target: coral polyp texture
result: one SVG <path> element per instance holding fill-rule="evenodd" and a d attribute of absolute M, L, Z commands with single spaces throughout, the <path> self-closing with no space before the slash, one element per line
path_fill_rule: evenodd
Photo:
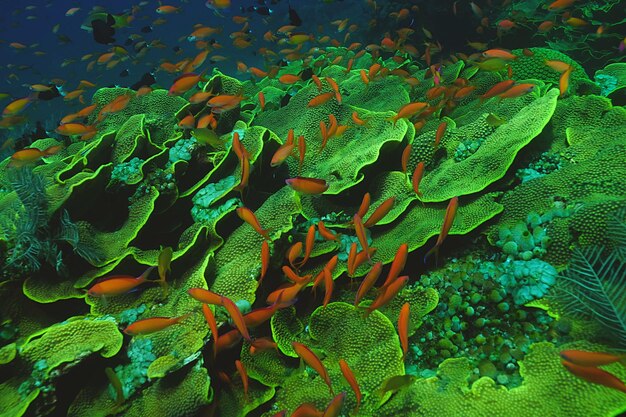
<path fill-rule="evenodd" d="M 366 47 L 326 43 L 306 54 L 298 44 L 313 39 L 295 31 L 284 38 L 294 48 L 280 66 L 250 69 L 245 77 L 187 61 L 162 70 L 182 73 L 169 88 L 102 87 L 80 99 L 93 106 L 80 123 L 66 123 L 0 163 L 0 415 L 139 416 L 425 416 L 528 416 L 583 417 L 616 415 L 626 411 L 626 371 L 618 351 L 626 348 L 626 109 L 618 103 L 626 85 L 624 63 L 611 63 L 590 77 L 576 57 L 547 48 L 491 49 L 482 54 L 444 56 L 434 40 L 418 54 L 403 36 Z M 221 1 L 206 2 L 219 15 Z M 159 14 L 177 13 L 161 4 Z M 245 13 L 262 12 L 256 5 Z"/>

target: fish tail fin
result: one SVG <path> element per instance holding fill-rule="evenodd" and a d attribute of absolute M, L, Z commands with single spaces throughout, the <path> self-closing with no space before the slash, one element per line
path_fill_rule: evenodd
<path fill-rule="evenodd" d="M 154 266 L 150 266 L 138 277 L 136 278 L 142 280 L 147 280 L 149 275 L 156 267 Z"/>
<path fill-rule="evenodd" d="M 177 324 L 186 319 L 190 317 L 193 313 L 193 311 L 191 311 L 189 312 L 184 314 L 176 318 L 175 321 Z"/>
<path fill-rule="evenodd" d="M 437 264 L 439 249 L 439 245 L 435 244 L 424 256 L 424 263 L 426 263 L 428 258 L 434 253 L 435 255 L 436 262 Z"/>

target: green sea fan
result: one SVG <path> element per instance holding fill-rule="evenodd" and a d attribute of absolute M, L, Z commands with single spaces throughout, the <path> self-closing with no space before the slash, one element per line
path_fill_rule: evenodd
<path fill-rule="evenodd" d="M 606 330 L 606 335 L 617 342 L 620 346 L 626 349 L 626 263 L 620 259 L 615 251 L 607 251 L 601 247 L 590 247 L 583 249 L 575 248 L 569 266 L 558 279 L 558 284 L 552 297 L 563 309 L 565 313 L 574 316 L 591 318 Z"/>

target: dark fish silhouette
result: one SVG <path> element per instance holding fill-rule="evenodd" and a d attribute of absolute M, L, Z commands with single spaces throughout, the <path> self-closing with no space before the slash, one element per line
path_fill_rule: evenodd
<path fill-rule="evenodd" d="M 143 86 L 150 86 L 156 82 L 156 80 L 152 73 L 148 72 L 147 72 L 142 75 L 142 76 L 140 80 L 134 84 L 130 86 L 131 89 L 136 90 L 137 90 Z"/>
<path fill-rule="evenodd" d="M 298 26 L 302 25 L 302 20 L 299 16 L 295 9 L 292 8 L 290 4 L 288 4 L 289 17 L 290 23 L 291 25 Z"/>
<path fill-rule="evenodd" d="M 115 38 L 112 37 L 115 33 L 115 29 L 112 27 L 115 23 L 114 17 L 110 14 L 107 14 L 107 18 L 106 23 L 104 20 L 98 19 L 92 20 L 91 24 L 93 37 L 96 42 L 102 44 L 111 44 L 115 42 Z"/>

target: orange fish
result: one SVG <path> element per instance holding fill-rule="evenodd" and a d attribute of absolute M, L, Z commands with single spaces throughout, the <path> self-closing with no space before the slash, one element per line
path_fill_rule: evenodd
<path fill-rule="evenodd" d="M 407 358 L 406 357 L 408 350 L 408 332 L 410 316 L 410 304 L 407 302 L 403 304 L 403 305 L 400 311 L 398 319 L 398 333 L 403 353 L 403 358 Z"/>
<path fill-rule="evenodd" d="M 298 146 L 299 158 L 298 173 L 300 174 L 304 160 L 305 155 L 306 151 L 306 144 L 305 139 L 303 135 L 299 135 L 298 138 Z"/>
<path fill-rule="evenodd" d="M 245 98 L 243 95 L 217 95 L 219 96 L 212 97 L 207 103 L 208 106 L 212 108 L 212 112 L 217 114 L 225 112 L 233 109 L 239 106 L 240 102 Z"/>
<path fill-rule="evenodd" d="M 339 364 L 342 374 L 348 383 L 355 394 L 357 403 L 354 409 L 351 414 L 353 415 L 357 415 L 362 399 L 362 394 L 358 382 L 355 377 L 353 372 L 350 368 L 347 363 L 344 359 L 340 359 Z"/>
<path fill-rule="evenodd" d="M 230 299 L 226 297 L 222 296 L 222 304 L 226 309 L 230 316 L 232 321 L 236 328 L 241 334 L 246 341 L 250 342 L 252 341 L 249 334 L 247 327 L 242 314 L 237 305 Z"/>
<path fill-rule="evenodd" d="M 195 93 L 189 97 L 189 102 L 192 104 L 199 104 L 204 102 L 211 98 L 213 94 L 210 92 L 202 92 L 202 91 Z"/>
<path fill-rule="evenodd" d="M 382 202 L 374 211 L 363 224 L 364 228 L 368 228 L 375 225 L 386 216 L 393 207 L 395 201 L 395 197 L 390 197 Z"/>
<path fill-rule="evenodd" d="M 162 5 L 156 9 L 156 12 L 160 14 L 169 14 L 176 13 L 180 12 L 180 8 L 178 7 L 167 5 Z"/>
<path fill-rule="evenodd" d="M 423 176 L 424 170 L 424 164 L 423 162 L 419 162 L 416 167 L 413 173 L 412 177 L 412 181 L 411 181 L 414 192 L 420 197 L 422 197 L 422 193 L 419 190 L 419 184 Z"/>
<path fill-rule="evenodd" d="M 382 262 L 376 262 L 371 269 L 367 274 L 361 283 L 357 291 L 355 298 L 354 306 L 357 306 L 361 300 L 369 291 L 373 287 L 380 275 L 383 267 Z"/>
<path fill-rule="evenodd" d="M 213 312 L 208 305 L 203 303 L 202 306 L 202 310 L 206 321 L 210 328 L 213 339 L 213 350 L 214 358 L 216 354 L 217 342 L 219 338 L 217 323 Z"/>
<path fill-rule="evenodd" d="M 570 67 L 570 68 L 563 72 L 560 77 L 559 81 L 559 85 L 560 97 L 562 97 L 568 92 L 570 81 L 570 77 L 572 70 L 573 67 Z"/>
<path fill-rule="evenodd" d="M 270 257 L 270 250 L 269 245 L 266 240 L 263 240 L 261 248 L 261 264 L 262 264 L 260 277 L 257 286 L 260 286 L 262 281 L 266 274 L 269 267 Z"/>
<path fill-rule="evenodd" d="M 436 135 L 434 145 L 435 148 L 437 148 L 441 140 L 444 136 L 446 132 L 447 127 L 447 123 L 445 122 L 441 122 L 436 131 Z"/>
<path fill-rule="evenodd" d="M 321 361 L 308 347 L 301 343 L 295 341 L 291 343 L 296 353 L 305 363 L 316 371 L 322 378 L 329 388 L 331 395 L 334 395 L 331 384 L 330 378 L 326 369 Z"/>
<path fill-rule="evenodd" d="M 298 267 L 301 268 L 309 259 L 312 252 L 313 247 L 315 240 L 315 235 L 316 229 L 315 225 L 311 225 L 308 230 L 305 241 L 305 252 L 303 260 L 299 263 Z"/>
<path fill-rule="evenodd" d="M 349 276 L 352 277 L 356 268 L 354 267 L 354 263 L 356 258 L 357 250 L 357 246 L 356 242 L 352 242 L 352 243 L 350 247 L 349 253 L 347 261 L 347 271 Z"/>
<path fill-rule="evenodd" d="M 204 72 L 201 74 L 189 73 L 183 74 L 175 79 L 173 83 L 168 92 L 168 95 L 179 95 L 183 94 L 191 89 L 197 85 L 202 79 Z"/>
<path fill-rule="evenodd" d="M 365 228 L 360 217 L 355 213 L 353 220 L 354 225 L 356 234 L 363 251 L 364 251 L 369 255 L 369 247 L 366 234 Z"/>
<path fill-rule="evenodd" d="M 352 119 L 354 123 L 361 126 L 365 126 L 367 122 L 366 120 L 361 119 L 356 111 L 355 110 L 352 114 Z"/>
<path fill-rule="evenodd" d="M 317 95 L 308 102 L 307 107 L 316 107 L 324 104 L 328 102 L 331 98 L 335 97 L 335 92 L 328 92 Z"/>
<path fill-rule="evenodd" d="M 148 268 L 138 277 L 133 277 L 126 275 L 116 275 L 105 278 L 95 284 L 88 290 L 87 294 L 94 297 L 104 297 L 125 294 L 142 284 L 148 281 L 148 277 L 150 273 L 155 267 L 153 266 Z"/>
<path fill-rule="evenodd" d="M 371 200 L 371 196 L 369 192 L 366 192 L 363 197 L 359 208 L 356 214 L 358 216 L 362 219 L 369 210 Z"/>
<path fill-rule="evenodd" d="M 295 242 L 294 244 L 290 246 L 287 252 L 286 256 L 288 260 L 290 265 L 295 268 L 296 268 L 295 264 L 295 260 L 301 255 L 303 246 L 302 242 Z M 285 265 L 283 268 L 287 268 Z"/>
<path fill-rule="evenodd" d="M 532 91 L 536 88 L 536 85 L 531 83 L 522 83 L 524 84 L 519 84 L 512 87 L 497 96 L 501 99 L 508 98 L 514 98 L 519 97 Z"/>
<path fill-rule="evenodd" d="M 313 404 L 308 403 L 304 403 L 297 407 L 290 415 L 290 417 L 323 417 L 323 412 L 318 410 Z"/>
<path fill-rule="evenodd" d="M 17 99 L 8 104 L 4 109 L 2 115 L 5 116 L 11 116 L 16 115 L 24 110 L 34 99 L 28 97 Z"/>
<path fill-rule="evenodd" d="M 279 309 L 287 307 L 295 302 L 295 300 L 291 300 L 287 303 L 282 301 L 282 294 L 279 294 L 275 301 L 272 305 L 265 307 L 256 309 L 244 315 L 243 318 L 245 324 L 248 328 L 252 328 L 257 327 L 270 319 Z"/>
<path fill-rule="evenodd" d="M 248 397 L 249 383 L 248 375 L 241 361 L 237 359 L 236 361 L 235 359 L 235 364 L 236 368 L 240 375 L 242 382 L 244 390 L 244 398 L 246 402 L 248 401 Z"/>
<path fill-rule="evenodd" d="M 136 321 L 126 327 L 123 331 L 126 334 L 131 336 L 144 335 L 150 334 L 162 330 L 175 324 L 177 324 L 191 315 L 191 313 L 188 313 L 182 316 L 170 318 L 168 317 L 153 317 Z"/>
<path fill-rule="evenodd" d="M 626 393 L 626 385 L 618 378 L 612 374 L 599 368 L 578 365 L 562 359 L 561 363 L 568 371 L 576 376 L 589 382 L 605 386 Z"/>
<path fill-rule="evenodd" d="M 262 91 L 261 90 L 258 94 L 259 103 L 261 111 L 263 111 L 265 107 L 266 102 L 265 97 Z"/>
<path fill-rule="evenodd" d="M 487 92 L 479 97 L 483 100 L 494 97 L 504 92 L 513 86 L 515 80 L 505 80 L 496 84 L 487 91 Z"/>
<path fill-rule="evenodd" d="M 398 278 L 393 282 L 383 289 L 366 310 L 366 314 L 368 314 L 375 310 L 384 306 L 391 301 L 400 290 L 405 286 L 408 281 L 409 277 L 407 276 L 403 276 Z"/>
<path fill-rule="evenodd" d="M 408 162 L 410 158 L 410 156 L 412 149 L 412 145 L 408 144 L 403 151 L 401 158 L 401 162 L 402 172 L 406 173 L 407 169 Z"/>
<path fill-rule="evenodd" d="M 61 145 L 54 145 L 44 150 L 40 150 L 35 148 L 28 148 L 17 151 L 12 155 L 8 166 L 13 167 L 20 167 L 34 163 L 40 160 L 41 158 L 53 155 L 60 151 L 64 147 Z"/>
<path fill-rule="evenodd" d="M 249 209 L 245 207 L 240 207 L 235 210 L 240 218 L 251 226 L 258 233 L 266 239 L 271 241 L 268 230 L 262 228 L 255 214 Z"/>
<path fill-rule="evenodd" d="M 458 206 L 458 197 L 453 197 L 450 201 L 447 207 L 444 217 L 444 221 L 440 233 L 436 242 L 435 246 L 428 251 L 424 257 L 424 263 L 426 260 L 433 252 L 437 256 L 439 248 L 447 236 L 450 229 L 453 223 Z"/>
<path fill-rule="evenodd" d="M 329 187 L 328 183 L 324 180 L 319 179 L 315 178 L 303 177 L 295 177 L 284 180 L 292 189 L 298 192 L 305 194 L 321 194 L 325 192 Z"/>
<path fill-rule="evenodd" d="M 253 341 L 250 347 L 249 352 L 253 357 L 256 353 L 267 350 L 273 349 L 277 349 L 277 345 L 271 338 L 267 337 L 261 337 L 263 338 L 258 338 Z"/>
<path fill-rule="evenodd" d="M 289 74 L 284 74 L 278 78 L 278 81 L 283 84 L 290 85 L 295 83 L 299 81 L 301 81 L 301 79 L 299 75 Z"/>
<path fill-rule="evenodd" d="M 229 349 L 235 346 L 241 340 L 242 336 L 240 332 L 236 329 L 234 329 L 220 336 L 218 340 L 214 343 L 216 344 L 215 349 L 216 354 L 224 350 Z"/>
<path fill-rule="evenodd" d="M 295 146 L 292 139 L 291 143 L 289 140 L 282 145 L 278 148 L 272 157 L 270 162 L 270 166 L 275 167 L 281 165 L 292 153 Z"/>
<path fill-rule="evenodd" d="M 519 57 L 506 50 L 502 49 L 490 49 L 483 52 L 482 55 L 487 58 L 498 58 L 506 60 L 514 60 L 518 58 Z"/>
<path fill-rule="evenodd" d="M 401 272 L 405 266 L 408 255 L 408 245 L 405 243 L 400 245 L 395 255 L 387 277 L 383 285 L 383 288 L 394 282 Z"/>
<path fill-rule="evenodd" d="M 594 367 L 606 365 L 617 362 L 622 362 L 626 361 L 626 355 L 622 354 L 613 354 L 598 352 L 593 352 L 577 350 L 564 350 L 559 353 L 562 359 L 579 366 Z"/>
<path fill-rule="evenodd" d="M 203 303 L 222 306 L 222 297 L 218 294 L 209 290 L 201 288 L 190 288 L 187 292 L 191 297 Z"/>
<path fill-rule="evenodd" d="M 405 105 L 401 107 L 396 115 L 387 120 L 394 122 L 394 127 L 398 119 L 405 118 L 409 118 L 422 111 L 428 107 L 428 103 L 418 102 L 413 102 Z"/>
<path fill-rule="evenodd" d="M 336 234 L 335 234 L 325 227 L 323 221 L 319 221 L 318 224 L 318 230 L 320 234 L 325 240 L 332 241 L 336 241 L 338 238 Z"/>
<path fill-rule="evenodd" d="M 558 10 L 563 9 L 569 7 L 573 4 L 575 0 L 556 0 L 547 7 L 548 10 Z"/>

